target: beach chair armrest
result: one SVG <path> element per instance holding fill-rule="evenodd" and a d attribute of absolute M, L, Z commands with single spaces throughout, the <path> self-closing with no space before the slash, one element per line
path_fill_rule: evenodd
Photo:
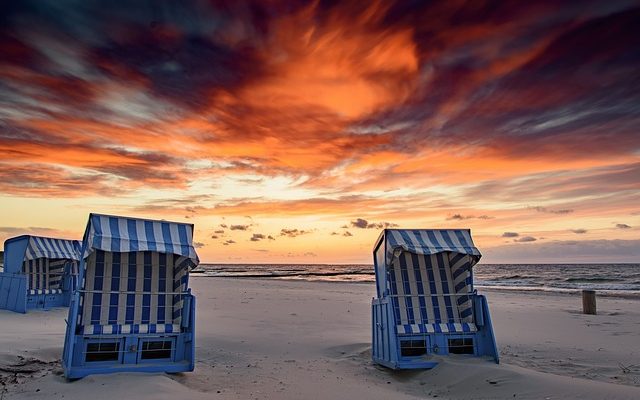
<path fill-rule="evenodd" d="M 485 325 L 484 310 L 483 311 L 484 305 L 484 299 L 482 295 L 473 294 L 472 298 L 473 302 L 473 309 L 474 321 L 479 328 Z"/>
<path fill-rule="evenodd" d="M 189 292 L 184 295 L 183 302 L 182 316 L 181 325 L 184 328 L 188 328 L 191 324 L 191 320 L 193 312 L 194 312 L 193 307 L 193 295 Z"/>

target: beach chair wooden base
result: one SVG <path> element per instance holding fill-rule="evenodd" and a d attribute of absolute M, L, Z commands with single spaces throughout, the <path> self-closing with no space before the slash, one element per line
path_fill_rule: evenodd
<path fill-rule="evenodd" d="M 393 324 L 389 325 L 388 313 L 393 311 L 389 309 L 390 302 L 381 301 L 374 299 L 372 304 L 373 338 L 373 346 L 372 357 L 374 362 L 392 369 L 430 369 L 437 366 L 439 362 L 432 360 L 433 356 L 445 356 L 453 354 L 481 357 L 488 357 L 499 364 L 499 359 L 489 312 L 485 296 L 475 295 L 472 300 L 482 312 L 482 321 L 478 321 L 477 332 L 449 332 L 408 334 L 399 334 L 397 329 Z"/>
<path fill-rule="evenodd" d="M 63 358 L 64 375 L 69 379 L 76 379 L 95 374 L 105 374 L 119 372 L 163 372 L 170 373 L 189 372 L 194 370 L 195 362 L 195 320 L 187 316 L 195 316 L 195 297 L 189 294 L 184 298 L 184 304 L 190 311 L 184 314 L 183 319 L 185 323 L 182 327 L 177 327 L 178 332 L 148 333 L 92 334 L 71 334 L 68 326 L 67 333 L 72 339 L 66 340 Z M 139 329 L 127 329 L 135 331 Z"/>

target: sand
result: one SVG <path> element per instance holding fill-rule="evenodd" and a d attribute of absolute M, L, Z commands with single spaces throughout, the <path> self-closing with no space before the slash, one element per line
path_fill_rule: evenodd
<path fill-rule="evenodd" d="M 528 399 L 640 399 L 640 300 L 598 298 L 599 315 L 587 316 L 579 313 L 581 304 L 579 296 L 487 291 L 502 361 L 499 366 L 487 360 L 460 356 L 445 359 L 433 370 L 396 372 L 373 365 L 370 359 L 370 302 L 374 292 L 373 284 L 336 283 L 193 277 L 192 286 L 198 300 L 197 325 L 197 363 L 195 372 L 175 375 L 157 374 L 117 374 L 89 377 L 68 383 L 62 376 L 59 360 L 63 345 L 66 310 L 35 311 L 25 315 L 0 310 L 0 399 L 362 399 L 410 399 L 414 398 L 465 399 L 523 398 Z"/>

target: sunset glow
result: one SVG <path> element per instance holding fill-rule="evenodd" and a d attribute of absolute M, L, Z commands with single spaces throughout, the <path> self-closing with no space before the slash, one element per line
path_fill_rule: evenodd
<path fill-rule="evenodd" d="M 0 240 L 24 233 L 81 239 L 89 212 L 167 219 L 195 223 L 195 239 L 202 262 L 303 263 L 370 263 L 372 244 L 384 226 L 411 228 L 470 228 L 486 262 L 638 262 L 640 255 L 640 8 L 628 1 L 590 1 L 560 6 L 553 2 L 481 2 L 447 1 L 411 6 L 406 2 L 255 2 L 115 3 L 106 10 L 86 1 L 44 3 L 27 1 L 3 6 L 0 35 Z"/>

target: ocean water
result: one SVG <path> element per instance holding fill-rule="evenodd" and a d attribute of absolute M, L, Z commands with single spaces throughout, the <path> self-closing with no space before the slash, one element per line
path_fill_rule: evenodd
<path fill-rule="evenodd" d="M 488 288 L 506 290 L 546 291 L 551 292 L 572 292 L 584 289 L 595 289 L 599 294 L 629 297 L 640 297 L 640 264 L 481 264 L 474 266 L 474 281 L 477 288 Z M 372 265 L 290 264 L 202 264 L 193 272 L 199 275 L 218 277 L 277 279 L 342 282 L 374 282 L 375 278 Z"/>

